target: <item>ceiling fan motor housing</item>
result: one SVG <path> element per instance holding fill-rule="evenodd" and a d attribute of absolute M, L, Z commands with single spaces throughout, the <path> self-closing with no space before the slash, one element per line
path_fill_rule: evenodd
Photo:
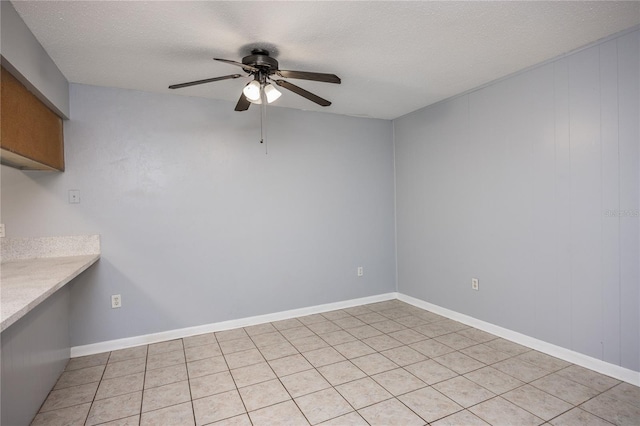
<path fill-rule="evenodd" d="M 251 54 L 241 59 L 243 64 L 252 66 L 260 69 L 269 75 L 274 74 L 278 69 L 278 61 L 270 56 L 268 51 L 261 49 L 253 49 Z"/>

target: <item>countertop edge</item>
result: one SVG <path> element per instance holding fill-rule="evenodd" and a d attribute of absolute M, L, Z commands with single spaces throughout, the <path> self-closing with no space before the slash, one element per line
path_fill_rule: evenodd
<path fill-rule="evenodd" d="M 48 298 L 54 293 L 86 270 L 100 259 L 100 254 L 95 254 L 95 255 L 70 274 L 57 283 L 49 288 L 33 300 L 28 303 L 21 309 L 10 316 L 4 319 L 0 325 L 0 333 L 23 317 Z"/>

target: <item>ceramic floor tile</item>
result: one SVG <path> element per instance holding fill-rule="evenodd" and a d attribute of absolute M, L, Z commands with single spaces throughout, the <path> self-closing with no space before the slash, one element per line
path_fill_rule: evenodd
<path fill-rule="evenodd" d="M 365 323 L 370 325 L 379 322 L 387 320 L 387 318 L 377 313 L 373 312 L 372 313 L 368 313 L 356 316 L 359 320 Z"/>
<path fill-rule="evenodd" d="M 408 316 L 396 319 L 395 321 L 399 323 L 408 327 L 412 328 L 425 325 L 429 323 L 428 322 L 421 318 L 417 316 L 413 315 Z"/>
<path fill-rule="evenodd" d="M 352 412 L 347 414 L 346 414 L 324 422 L 320 423 L 320 425 L 325 426 L 369 426 L 367 422 L 356 412 Z"/>
<path fill-rule="evenodd" d="M 50 393 L 40 409 L 40 412 L 45 412 L 64 408 L 89 402 L 92 402 L 99 384 L 98 382 L 88 384 L 65 388 L 59 390 L 55 390 Z"/>
<path fill-rule="evenodd" d="M 269 360 L 269 364 L 278 377 L 286 376 L 292 374 L 314 368 L 301 354 L 295 354 L 297 355 L 292 355 L 270 361 Z"/>
<path fill-rule="evenodd" d="M 423 388 L 398 397 L 398 399 L 411 409 L 423 419 L 428 422 L 432 422 L 447 416 L 463 409 L 464 408 L 432 388 Z"/>
<path fill-rule="evenodd" d="M 513 377 L 491 367 L 486 367 L 466 374 L 463 376 L 471 380 L 496 394 L 501 394 L 509 391 L 523 385 L 523 382 Z"/>
<path fill-rule="evenodd" d="M 600 395 L 582 404 L 580 408 L 608 421 L 619 426 L 637 426 L 640 418 L 640 408 L 622 401 L 616 400 L 605 395 Z"/>
<path fill-rule="evenodd" d="M 189 401 L 181 404 L 170 406 L 154 411 L 142 413 L 140 421 L 140 426 L 164 426 L 171 425 L 190 426 L 195 424 L 193 413 L 192 405 Z"/>
<path fill-rule="evenodd" d="M 442 365 L 432 360 L 427 360 L 422 362 L 417 363 L 406 366 L 405 369 L 426 383 L 430 385 L 452 378 L 458 375 L 458 374 Z"/>
<path fill-rule="evenodd" d="M 428 358 L 414 349 L 408 346 L 402 346 L 395 348 L 391 349 L 381 352 L 381 354 L 392 361 L 400 366 L 405 366 L 426 360 Z"/>
<path fill-rule="evenodd" d="M 368 338 L 363 340 L 363 342 L 377 351 L 382 351 L 404 345 L 401 342 L 387 335 L 379 335 L 381 336 L 376 336 Z"/>
<path fill-rule="evenodd" d="M 86 403 L 64 408 L 40 413 L 36 415 L 31 424 L 31 426 L 82 426 L 84 425 L 92 403 Z"/>
<path fill-rule="evenodd" d="M 216 373 L 224 371 L 229 369 L 224 357 L 222 356 L 207 358 L 187 363 L 187 368 L 190 378 L 193 378 Z"/>
<path fill-rule="evenodd" d="M 490 425 L 472 413 L 466 410 L 463 410 L 446 417 L 430 424 L 433 426 L 490 426 Z"/>
<path fill-rule="evenodd" d="M 307 420 L 297 406 L 293 401 L 287 401 L 260 409 L 249 413 L 253 426 L 270 426 L 274 425 L 291 426 L 304 426 L 309 424 Z"/>
<path fill-rule="evenodd" d="M 386 371 L 398 368 L 399 366 L 395 363 L 389 359 L 379 353 L 375 353 L 356 358 L 351 359 L 351 362 L 368 375 L 372 375 L 380 373 Z"/>
<path fill-rule="evenodd" d="M 312 425 L 334 418 L 353 411 L 353 409 L 345 399 L 333 388 L 323 390 L 297 398 L 294 400 L 302 412 Z"/>
<path fill-rule="evenodd" d="M 221 426 L 252 426 L 251 420 L 249 418 L 248 414 L 243 414 L 236 416 L 225 419 L 212 423 L 210 425 Z"/>
<path fill-rule="evenodd" d="M 343 310 L 335 310 L 333 311 L 325 312 L 320 315 L 324 316 L 327 319 L 333 321 L 339 319 L 352 317 L 352 315 Z"/>
<path fill-rule="evenodd" d="M 274 322 L 272 323 L 276 329 L 280 330 L 280 331 L 292 328 L 303 326 L 301 322 L 294 318 L 290 319 L 288 319 Z"/>
<path fill-rule="evenodd" d="M 466 325 L 454 320 L 448 319 L 444 319 L 442 320 L 437 322 L 436 324 L 444 329 L 449 331 L 450 332 L 455 332 L 470 328 L 470 327 L 466 326 Z"/>
<path fill-rule="evenodd" d="M 334 331 L 329 333 L 319 335 L 324 341 L 333 346 L 336 345 L 353 341 L 358 340 L 354 336 L 343 330 Z"/>
<path fill-rule="evenodd" d="M 246 412 L 238 391 L 234 390 L 226 392 L 195 400 L 192 402 L 195 415 L 196 425 L 203 425 L 240 415 Z"/>
<path fill-rule="evenodd" d="M 464 374 L 476 370 L 485 366 L 486 365 L 460 352 L 454 352 L 434 358 L 435 361 L 456 372 L 459 374 Z"/>
<path fill-rule="evenodd" d="M 425 425 L 425 421 L 396 399 L 390 399 L 359 410 L 359 414 L 372 426 L 421 426 Z"/>
<path fill-rule="evenodd" d="M 346 308 L 342 310 L 353 316 L 355 316 L 373 312 L 368 308 L 364 305 L 361 305 L 352 307 Z"/>
<path fill-rule="evenodd" d="M 249 366 L 243 367 L 236 369 L 230 371 L 238 388 L 255 384 L 277 378 L 269 365 L 265 362 L 263 363 L 256 364 Z"/>
<path fill-rule="evenodd" d="M 188 380 L 186 364 L 180 364 L 178 365 L 152 370 L 146 372 L 144 386 L 145 389 L 159 386 L 184 380 Z"/>
<path fill-rule="evenodd" d="M 246 338 L 249 336 L 243 328 L 237 328 L 239 329 L 234 329 L 217 332 L 215 334 L 216 339 L 219 343 L 225 341 L 233 340 L 241 338 Z"/>
<path fill-rule="evenodd" d="M 301 317 L 297 317 L 299 321 L 306 325 L 327 321 L 325 317 L 320 314 L 314 314 L 312 315 L 305 316 Z"/>
<path fill-rule="evenodd" d="M 444 355 L 455 351 L 451 348 L 433 339 L 431 339 L 422 341 L 409 345 L 410 347 L 428 357 L 432 358 Z"/>
<path fill-rule="evenodd" d="M 197 399 L 236 389 L 235 383 L 229 371 L 222 372 L 190 379 L 189 382 L 191 391 L 192 399 Z"/>
<path fill-rule="evenodd" d="M 144 380 L 144 372 L 131 375 L 123 376 L 112 379 L 103 379 L 100 383 L 95 396 L 95 400 L 99 400 L 125 394 L 136 391 L 142 391 Z"/>
<path fill-rule="evenodd" d="M 277 331 L 256 335 L 251 337 L 251 339 L 258 348 L 261 348 L 278 344 L 287 343 L 287 339 L 278 331 Z"/>
<path fill-rule="evenodd" d="M 457 333 L 448 334 L 436 337 L 433 339 L 435 340 L 457 350 L 460 350 L 477 344 L 477 342 L 471 339 Z"/>
<path fill-rule="evenodd" d="M 382 387 L 369 377 L 360 379 L 340 385 L 335 388 L 356 410 L 382 401 L 388 399 L 393 398 L 393 395 L 388 392 Z"/>
<path fill-rule="evenodd" d="M 334 323 L 343 329 L 348 329 L 362 326 L 366 324 L 357 318 L 350 316 L 351 317 L 347 317 L 333 320 Z"/>
<path fill-rule="evenodd" d="M 331 364 L 345 360 L 345 357 L 341 355 L 338 351 L 331 347 L 327 347 L 301 353 L 315 368 L 320 367 L 326 365 Z"/>
<path fill-rule="evenodd" d="M 129 417 L 123 418 L 100 424 L 100 426 L 139 426 L 140 422 L 140 415 L 135 415 Z M 184 424 L 188 425 L 188 423 Z"/>
<path fill-rule="evenodd" d="M 477 345 L 468 347 L 459 351 L 464 354 L 473 358 L 483 363 L 488 364 L 493 364 L 511 357 L 511 355 L 498 351 L 490 347 L 483 344 L 479 344 Z"/>
<path fill-rule="evenodd" d="M 288 329 L 285 329 L 280 331 L 283 336 L 290 341 L 305 338 L 303 337 L 315 336 L 315 333 L 302 324 L 301 326 Z"/>
<path fill-rule="evenodd" d="M 233 369 L 264 362 L 265 360 L 261 353 L 258 349 L 250 349 L 248 350 L 239 352 L 235 352 L 231 354 L 225 355 L 225 359 L 229 368 L 229 369 Z"/>
<path fill-rule="evenodd" d="M 374 380 L 392 394 L 396 396 L 410 392 L 427 386 L 427 384 L 402 368 L 388 371 L 372 376 Z"/>
<path fill-rule="evenodd" d="M 93 367 L 106 364 L 110 355 L 111 354 L 108 352 L 98 354 L 80 357 L 70 359 L 66 366 L 65 370 L 67 371 L 80 369 L 84 368 Z"/>
<path fill-rule="evenodd" d="M 366 325 L 357 327 L 351 328 L 345 330 L 355 337 L 359 339 L 363 339 L 371 337 L 376 336 L 382 335 L 383 333 L 369 325 Z"/>
<path fill-rule="evenodd" d="M 335 349 L 348 359 L 359 357 L 377 352 L 374 349 L 362 342 L 357 340 L 355 341 L 349 342 L 333 346 Z"/>
<path fill-rule="evenodd" d="M 146 358 L 148 351 L 148 345 L 134 347 L 113 351 L 112 351 L 109 357 L 108 363 L 111 363 L 123 361 L 136 358 Z"/>
<path fill-rule="evenodd" d="M 416 331 L 428 337 L 433 338 L 442 335 L 448 334 L 452 332 L 448 329 L 441 326 L 438 322 L 429 323 L 428 324 L 412 328 Z"/>
<path fill-rule="evenodd" d="M 332 322 L 333 321 L 325 321 L 312 324 L 308 324 L 307 327 L 315 333 L 318 334 L 325 334 L 330 332 L 342 330 L 339 326 Z"/>
<path fill-rule="evenodd" d="M 153 355 L 149 355 L 147 359 L 146 368 L 148 370 L 166 367 L 186 362 L 185 355 L 185 351 L 182 349 L 174 351 L 159 353 Z"/>
<path fill-rule="evenodd" d="M 278 330 L 270 323 L 263 323 L 265 324 L 260 324 L 252 326 L 246 327 L 244 329 L 247 334 L 251 337 L 263 334 L 268 333 L 276 332 Z"/>
<path fill-rule="evenodd" d="M 593 389 L 556 374 L 552 374 L 530 383 L 531 385 L 574 405 L 578 405 L 598 395 L 600 393 Z"/>
<path fill-rule="evenodd" d="M 185 348 L 186 361 L 191 362 L 203 359 L 222 355 L 222 352 L 217 342 L 211 343 L 189 347 Z"/>
<path fill-rule="evenodd" d="M 510 402 L 499 397 L 484 402 L 469 408 L 471 412 L 493 426 L 534 426 L 541 425 L 544 421 Z"/>
<path fill-rule="evenodd" d="M 459 334 L 480 343 L 484 343 L 498 338 L 498 336 L 473 328 L 469 328 L 456 332 Z"/>
<path fill-rule="evenodd" d="M 280 379 L 283 384 L 291 396 L 295 398 L 307 394 L 311 393 L 331 387 L 330 383 L 315 369 L 311 369 L 283 377 Z"/>
<path fill-rule="evenodd" d="M 247 410 L 248 411 L 253 411 L 271 405 L 289 400 L 291 398 L 279 380 L 276 379 L 245 387 L 239 389 L 240 394 Z"/>
<path fill-rule="evenodd" d="M 610 426 L 613 424 L 577 407 L 549 421 L 549 424 L 556 426 Z"/>
<path fill-rule="evenodd" d="M 572 364 L 566 361 L 532 350 L 516 356 L 515 358 L 519 359 L 534 365 L 545 370 L 550 371 L 556 371 L 567 367 Z"/>
<path fill-rule="evenodd" d="M 492 365 L 492 367 L 516 378 L 524 382 L 530 382 L 550 374 L 551 372 L 545 370 L 521 360 L 513 358 L 510 358 Z"/>
<path fill-rule="evenodd" d="M 619 380 L 604 375 L 577 365 L 572 365 L 564 369 L 557 371 L 557 374 L 601 392 L 605 391 L 620 383 Z"/>
<path fill-rule="evenodd" d="M 332 364 L 318 368 L 318 370 L 325 378 L 330 383 L 334 386 L 364 377 L 366 375 L 352 363 L 349 361 L 343 361 L 333 364 Z"/>
<path fill-rule="evenodd" d="M 502 338 L 498 338 L 485 343 L 488 346 L 494 349 L 508 354 L 512 356 L 516 356 L 523 353 L 531 350 L 531 349 Z"/>
<path fill-rule="evenodd" d="M 573 408 L 573 405 L 570 404 L 536 388 L 530 385 L 525 385 L 502 395 L 503 398 L 517 405 L 535 415 L 545 420 L 549 420 Z"/>
<path fill-rule="evenodd" d="M 419 342 L 420 341 L 427 340 L 428 338 L 420 333 L 416 332 L 415 330 L 409 329 L 404 329 L 390 333 L 388 335 L 406 345 Z"/>
<path fill-rule="evenodd" d="M 141 402 L 142 398 L 142 391 L 136 392 L 96 401 L 92 405 L 86 422 L 86 426 L 90 426 L 135 415 L 140 413 Z"/>
<path fill-rule="evenodd" d="M 217 340 L 214 333 L 205 333 L 207 334 L 202 334 L 183 338 L 183 345 L 185 349 L 193 347 L 207 345 L 216 343 L 217 345 Z"/>
<path fill-rule="evenodd" d="M 375 328 L 384 333 L 391 333 L 407 329 L 407 327 L 392 320 L 390 319 L 383 321 L 377 322 L 370 325 Z"/>
<path fill-rule="evenodd" d="M 466 408 L 495 397 L 495 394 L 475 383 L 461 376 L 456 377 L 433 385 L 432 387 L 458 404 Z"/>
<path fill-rule="evenodd" d="M 626 383 L 622 383 L 607 391 L 603 394 L 609 397 L 628 403 L 637 407 L 640 407 L 640 387 L 636 386 Z"/>
<path fill-rule="evenodd" d="M 171 352 L 180 350 L 184 350 L 182 339 L 178 339 L 174 340 L 166 341 L 148 345 L 148 354 L 149 356 L 167 352 Z"/>
<path fill-rule="evenodd" d="M 109 363 L 104 371 L 103 379 L 109 379 L 133 374 L 138 373 L 145 373 L 146 358 L 137 358 L 124 361 Z"/>
<path fill-rule="evenodd" d="M 307 352 L 313 350 L 318 349 L 329 346 L 325 341 L 315 334 L 307 337 L 297 338 L 289 341 L 299 352 Z"/>
<path fill-rule="evenodd" d="M 147 389 L 143 392 L 142 409 L 143 413 L 182 403 L 191 401 L 191 395 L 188 381 L 182 381 L 158 387 Z"/>
<path fill-rule="evenodd" d="M 252 339 L 248 337 L 245 337 L 232 340 L 227 340 L 219 342 L 219 345 L 222 351 L 225 355 L 236 352 L 243 351 L 250 349 L 255 349 L 256 347 Z"/>
<path fill-rule="evenodd" d="M 100 381 L 106 366 L 102 365 L 100 366 L 90 367 L 81 369 L 63 372 L 54 387 L 54 390 L 96 382 Z"/>
<path fill-rule="evenodd" d="M 272 345 L 260 348 L 259 349 L 265 359 L 269 361 L 285 357 L 299 353 L 297 349 L 292 345 L 288 342 L 284 342 L 274 345 Z"/>

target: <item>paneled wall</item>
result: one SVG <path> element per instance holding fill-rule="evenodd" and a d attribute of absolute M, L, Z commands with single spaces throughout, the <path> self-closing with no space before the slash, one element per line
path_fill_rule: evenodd
<path fill-rule="evenodd" d="M 640 33 L 636 31 L 543 65 L 459 97 L 425 108 L 394 121 L 396 167 L 398 286 L 400 292 L 623 367 L 640 371 L 639 184 L 639 117 Z M 480 279 L 480 291 L 471 290 L 471 277 Z"/>

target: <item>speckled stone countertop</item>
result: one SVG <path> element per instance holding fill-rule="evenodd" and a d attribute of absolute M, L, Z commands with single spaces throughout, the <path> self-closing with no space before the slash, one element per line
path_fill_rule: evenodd
<path fill-rule="evenodd" d="M 21 318 L 59 289 L 88 268 L 100 258 L 100 235 L 85 236 L 29 238 L 4 238 L 0 241 L 1 247 L 2 262 L 0 268 L 0 313 L 1 318 L 0 331 L 4 330 Z"/>

